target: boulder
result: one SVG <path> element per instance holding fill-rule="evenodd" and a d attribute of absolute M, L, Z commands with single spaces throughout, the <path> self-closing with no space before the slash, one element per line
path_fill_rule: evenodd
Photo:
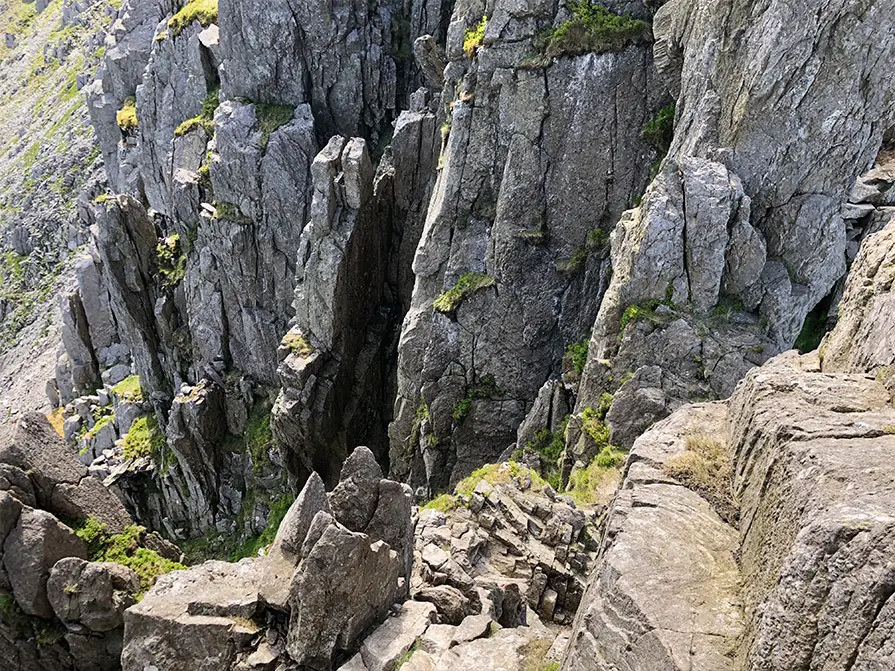
<path fill-rule="evenodd" d="M 371 451 L 365 447 L 357 447 L 346 460 L 340 473 L 339 482 L 329 495 L 330 505 L 337 520 L 349 529 L 355 531 L 364 531 L 376 512 L 379 495 L 379 484 L 382 477 L 382 472 Z"/>
<path fill-rule="evenodd" d="M 274 540 L 263 560 L 265 576 L 261 586 L 261 592 L 266 602 L 270 605 L 287 611 L 292 576 L 302 557 L 302 548 L 317 513 L 322 512 L 329 515 L 331 511 L 323 483 L 315 471 L 309 478 L 299 495 L 290 507 L 280 525 Z"/>
<path fill-rule="evenodd" d="M 123 671 L 145 671 L 148 667 L 166 671 L 197 669 L 205 671 L 231 671 L 240 652 L 251 652 L 251 642 L 261 629 L 252 620 L 261 613 L 262 605 L 259 595 L 262 574 L 254 560 L 244 560 L 235 564 L 213 561 L 182 571 L 176 571 L 162 576 L 140 602 L 124 612 L 125 636 L 121 662 Z"/>
<path fill-rule="evenodd" d="M 458 589 L 450 585 L 439 585 L 431 587 L 425 587 L 414 593 L 414 600 L 429 602 L 434 605 L 437 610 L 440 622 L 458 626 L 469 615 L 474 614 L 475 608 L 471 600 Z"/>
<path fill-rule="evenodd" d="M 380 540 L 372 544 L 366 535 L 350 531 L 334 521 L 324 528 L 318 539 L 308 550 L 292 581 L 290 597 L 291 612 L 286 649 L 296 663 L 323 669 L 332 668 L 332 659 L 356 646 L 363 635 L 384 618 L 395 598 L 400 567 L 396 554 Z"/>
<path fill-rule="evenodd" d="M 54 617 L 54 612 L 47 595 L 47 581 L 52 567 L 61 559 L 68 557 L 87 559 L 87 548 L 71 529 L 61 523 L 51 513 L 23 506 L 16 524 L 7 536 L 3 548 L 3 565 L 7 573 L 15 600 L 25 614 L 50 619 Z"/>
<path fill-rule="evenodd" d="M 435 617 L 435 608 L 432 604 L 409 601 L 403 604 L 397 614 L 389 618 L 364 640 L 359 653 L 365 666 L 368 671 L 395 671 L 398 662 L 426 630 Z"/>
<path fill-rule="evenodd" d="M 137 602 L 134 596 L 140 589 L 140 581 L 137 575 L 127 567 L 113 563 L 88 562 L 80 558 L 70 557 L 60 560 L 52 567 L 47 584 L 47 596 L 57 618 L 70 627 L 80 625 L 94 632 L 107 632 L 122 626 L 124 610 Z"/>

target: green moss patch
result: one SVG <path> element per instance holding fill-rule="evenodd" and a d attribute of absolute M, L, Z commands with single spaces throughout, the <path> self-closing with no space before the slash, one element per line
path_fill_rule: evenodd
<path fill-rule="evenodd" d="M 580 342 L 570 344 L 565 352 L 564 359 L 578 374 L 582 374 L 587 362 L 589 343 L 589 339 L 586 338 Z"/>
<path fill-rule="evenodd" d="M 140 403 L 144 400 L 144 396 L 139 377 L 138 375 L 131 375 L 112 387 L 111 390 L 119 399 L 134 403 Z"/>
<path fill-rule="evenodd" d="M 208 136 L 214 135 L 215 128 L 213 119 L 215 111 L 220 103 L 220 88 L 216 87 L 211 91 L 203 102 L 202 110 L 199 115 L 184 121 L 176 128 L 174 133 L 176 137 L 184 135 L 198 128 L 203 129 Z"/>
<path fill-rule="evenodd" d="M 631 16 L 614 14 L 601 4 L 587 0 L 569 1 L 568 6 L 573 16 L 547 35 L 542 39 L 544 55 L 549 59 L 567 55 L 580 55 L 588 53 L 600 53 L 620 51 L 631 45 L 646 43 L 652 41 L 652 30 L 649 23 Z"/>
<path fill-rule="evenodd" d="M 167 287 L 173 287 L 179 284 L 185 276 L 186 256 L 182 246 L 179 234 L 174 234 L 160 239 L 156 248 L 156 263 L 163 285 Z"/>
<path fill-rule="evenodd" d="M 116 123 L 122 131 L 135 130 L 138 126 L 138 121 L 136 109 L 136 101 L 134 97 L 128 97 L 124 102 L 123 106 L 116 114 Z"/>
<path fill-rule="evenodd" d="M 156 579 L 162 574 L 187 568 L 186 566 L 163 557 L 153 550 L 146 548 L 143 544 L 146 530 L 143 526 L 129 525 L 120 534 L 110 534 L 106 525 L 92 518 L 88 518 L 76 528 L 77 535 L 88 545 L 89 560 L 99 562 L 112 562 L 128 567 L 136 573 L 140 580 L 140 589 L 135 595 L 138 599 L 155 584 Z"/>
<path fill-rule="evenodd" d="M 218 18 L 218 4 L 217 0 L 189 0 L 168 22 L 168 28 L 172 35 L 176 37 L 185 29 L 195 21 L 198 21 L 204 28 L 216 22 Z"/>
<path fill-rule="evenodd" d="M 166 446 L 165 436 L 160 429 L 155 415 L 148 415 L 135 419 L 124 439 L 123 451 L 125 459 L 134 459 L 149 455 L 159 462 L 162 451 Z"/>
<path fill-rule="evenodd" d="M 591 506 L 605 498 L 612 489 L 611 485 L 618 482 L 620 478 L 619 468 L 624 462 L 626 455 L 623 451 L 607 446 L 593 458 L 586 468 L 577 470 L 571 474 L 566 494 L 579 506 Z"/>
<path fill-rule="evenodd" d="M 465 30 L 463 46 L 464 53 L 468 59 L 472 59 L 483 42 L 484 38 L 484 34 L 488 19 L 487 15 L 483 17 L 473 28 Z"/>
<path fill-rule="evenodd" d="M 542 487 L 547 483 L 538 473 L 527 467 L 516 462 L 511 461 L 500 464 L 488 464 L 476 470 L 469 476 L 458 483 L 455 488 L 455 494 L 467 498 L 471 496 L 477 484 L 483 480 L 493 485 L 514 481 L 522 489 L 527 489 L 531 487 Z"/>
<path fill-rule="evenodd" d="M 478 291 L 495 285 L 495 280 L 487 274 L 478 272 L 469 272 L 462 274 L 453 287 L 445 291 L 434 301 L 433 306 L 435 311 L 447 314 L 454 313 L 463 301 Z"/>
<path fill-rule="evenodd" d="M 458 424 L 463 422 L 471 411 L 475 400 L 480 399 L 500 397 L 504 391 L 497 386 L 495 379 L 492 375 L 485 375 L 476 383 L 468 387 L 465 396 L 455 404 L 452 410 L 452 417 Z"/>
<path fill-rule="evenodd" d="M 257 474 L 269 463 L 268 453 L 272 446 L 274 441 L 271 426 L 271 408 L 266 402 L 260 402 L 255 404 L 248 418 L 243 436 L 245 441 L 246 448 L 252 460 L 253 471 Z"/>
<path fill-rule="evenodd" d="M 271 134 L 276 130 L 292 120 L 294 113 L 294 108 L 287 105 L 270 104 L 254 103 L 255 113 L 262 132 L 262 147 L 266 148 Z"/>
<path fill-rule="evenodd" d="M 670 147 L 674 134 L 675 104 L 672 103 L 659 110 L 653 118 L 644 125 L 641 135 L 657 152 L 663 159 Z"/>
<path fill-rule="evenodd" d="M 460 505 L 460 503 L 456 496 L 446 493 L 444 493 L 429 501 L 422 506 L 422 509 L 427 510 L 435 510 L 446 514 L 455 509 Z"/>
<path fill-rule="evenodd" d="M 306 358 L 312 355 L 316 350 L 307 338 L 300 333 L 295 331 L 289 331 L 283 338 L 281 342 L 281 346 L 286 348 L 293 354 L 302 358 Z"/>

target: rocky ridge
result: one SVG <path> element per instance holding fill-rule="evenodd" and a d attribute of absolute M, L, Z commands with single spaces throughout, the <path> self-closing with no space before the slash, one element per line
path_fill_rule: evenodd
<path fill-rule="evenodd" d="M 99 198 L 92 183 L 68 234 L 76 286 L 59 296 L 62 347 L 48 392 L 66 440 L 93 478 L 67 456 L 79 485 L 103 481 L 139 522 L 174 539 L 220 547 L 255 540 L 287 512 L 270 552 L 233 564 L 211 562 L 163 578 L 140 604 L 126 610 L 124 667 L 291 668 L 435 668 L 542 663 L 558 626 L 576 619 L 567 668 L 791 668 L 808 665 L 875 668 L 888 662 L 888 577 L 874 552 L 889 545 L 887 448 L 891 354 L 888 320 L 893 89 L 884 72 L 895 41 L 889 3 L 735 3 L 618 1 L 602 5 L 534 1 L 338 3 L 333 7 L 297 0 L 264 7 L 228 0 L 124 2 L 102 33 L 106 52 L 86 97 L 110 188 Z M 119 630 L 129 577 L 87 563 L 73 546 L 46 604 L 35 589 L 15 595 L 75 634 Z M 563 495 L 607 494 L 629 447 L 622 483 L 605 516 L 579 510 Z M 104 590 L 108 607 L 99 614 L 64 590 L 71 579 Z M 100 21 L 96 4 L 63 5 L 64 20 Z M 857 471 L 843 455 L 858 446 L 873 465 Z M 807 352 L 839 317 L 816 355 L 778 354 L 794 345 Z M 452 490 L 422 509 L 413 543 L 412 505 Z M 185 632 L 200 644 L 190 652 L 178 644 Z"/>
<path fill-rule="evenodd" d="M 685 669 L 776 669 L 809 668 L 882 669 L 892 665 L 892 570 L 885 559 L 895 543 L 891 462 L 894 411 L 888 373 L 892 355 L 870 361 L 859 354 L 867 341 L 851 337 L 864 312 L 887 304 L 892 286 L 879 275 L 881 257 L 892 255 L 892 223 L 866 240 L 846 287 L 839 323 L 813 354 L 784 353 L 749 373 L 726 402 L 685 406 L 638 438 L 627 461 L 624 481 L 608 515 L 596 570 L 589 583 L 562 668 L 573 669 L 662 668 Z M 891 323 L 892 311 L 875 312 L 876 324 Z M 850 357 L 840 350 L 845 339 L 855 348 Z M 728 501 L 719 506 L 718 492 Z M 867 301 L 868 288 L 876 297 Z"/>

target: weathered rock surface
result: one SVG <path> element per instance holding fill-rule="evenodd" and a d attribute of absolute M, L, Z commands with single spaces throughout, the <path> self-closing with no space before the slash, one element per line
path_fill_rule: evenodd
<path fill-rule="evenodd" d="M 818 356 L 787 352 L 748 374 L 728 403 L 684 407 L 638 439 L 627 463 L 625 480 L 609 514 L 597 567 L 584 598 L 563 668 L 576 669 L 653 668 L 705 669 L 884 668 L 893 658 L 885 643 L 893 624 L 889 611 L 892 577 L 885 560 L 895 542 L 891 469 L 892 437 L 886 430 L 895 419 L 888 389 L 863 373 L 821 373 Z M 739 507 L 739 529 L 727 525 L 713 510 L 703 491 L 685 489 L 666 467 L 689 446 L 694 435 L 711 438 L 730 455 L 733 477 L 718 471 Z"/>
<path fill-rule="evenodd" d="M 51 514 L 42 510 L 23 508 L 14 527 L 9 532 L 3 545 L 3 563 L 15 601 L 25 614 L 50 619 L 54 613 L 47 595 L 47 582 L 51 569 L 57 561 L 66 557 L 86 558 L 86 547 L 73 531 L 61 523 Z"/>
<path fill-rule="evenodd" d="M 123 504 L 96 479 L 87 474 L 87 469 L 80 464 L 43 415 L 30 413 L 19 419 L 11 437 L 0 446 L 0 462 L 4 469 L 12 467 L 17 471 L 7 471 L 8 489 L 19 496 L 26 505 L 37 506 L 65 519 L 81 520 L 91 516 L 105 524 L 114 532 L 119 532 L 132 521 Z M 26 473 L 27 483 L 18 476 L 14 473 Z"/>
<path fill-rule="evenodd" d="M 456 4 L 448 33 L 443 106 L 452 111 L 446 125 L 439 172 L 413 264 L 416 283 L 398 346 L 398 392 L 389 436 L 391 473 L 432 495 L 444 491 L 481 464 L 494 461 L 515 440 L 516 430 L 546 379 L 561 374 L 563 351 L 589 330 L 605 287 L 603 235 L 645 187 L 653 151 L 641 136 L 641 128 L 661 104 L 648 47 L 635 45 L 621 51 L 559 58 L 546 65 L 532 62 L 537 34 L 566 17 L 549 3 L 528 3 L 497 2 L 489 10 L 483 41 L 470 61 L 463 52 L 464 33 L 482 20 L 483 8 Z M 479 273 L 480 285 L 443 310 L 433 310 L 433 302 L 470 273 Z M 640 3 L 624 3 L 624 10 L 645 12 Z"/>
<path fill-rule="evenodd" d="M 796 342 L 807 313 L 829 295 L 846 270 L 848 240 L 842 208 L 858 175 L 873 161 L 892 122 L 894 88 L 873 64 L 892 57 L 892 42 L 872 36 L 894 30 L 887 2 L 874 4 L 855 17 L 845 5 L 808 1 L 797 8 L 770 3 L 736 2 L 722 12 L 713 2 L 675 0 L 660 7 L 654 21 L 656 64 L 673 94 L 678 96 L 674 138 L 667 158 L 638 208 L 622 217 L 611 239 L 613 275 L 594 326 L 577 411 L 594 405 L 601 392 L 615 391 L 615 380 L 644 366 L 659 366 L 663 375 L 654 388 L 667 395 L 665 414 L 689 399 L 727 396 L 748 368 Z M 647 314 L 660 302 L 667 302 L 666 314 L 634 329 L 624 315 L 633 306 L 647 307 Z M 858 54 L 851 45 L 866 41 L 870 52 Z M 821 144 L 801 140 L 819 133 L 828 138 Z M 849 31 L 837 30 L 842 20 L 849 21 Z M 859 82 L 865 82 L 870 95 L 861 94 Z"/>
<path fill-rule="evenodd" d="M 624 483 L 610 510 L 598 564 L 582 601 L 564 668 L 579 670 L 631 668 L 721 671 L 736 668 L 730 654 L 743 630 L 743 616 L 740 592 L 740 572 L 735 558 L 740 544 L 737 531 L 724 522 L 705 499 L 665 474 L 661 467 L 686 451 L 686 436 L 698 432 L 724 441 L 728 409 L 722 404 L 688 406 L 652 428 L 635 442 L 627 467 Z"/>
<path fill-rule="evenodd" d="M 81 625 L 94 632 L 107 632 L 123 626 L 122 615 L 125 609 L 137 602 L 132 595 L 139 591 L 140 585 L 139 579 L 133 571 L 119 564 L 111 563 L 88 562 L 76 557 L 67 557 L 56 562 L 50 573 L 47 585 L 47 596 L 56 616 L 68 626 Z"/>

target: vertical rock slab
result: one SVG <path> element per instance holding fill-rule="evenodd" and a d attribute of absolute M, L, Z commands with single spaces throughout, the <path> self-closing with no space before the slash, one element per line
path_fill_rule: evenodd
<path fill-rule="evenodd" d="M 387 544 L 378 541 L 371 545 L 367 535 L 352 532 L 337 524 L 328 525 L 300 565 L 293 580 L 290 599 L 292 608 L 286 649 L 296 664 L 331 670 L 335 658 L 355 647 L 362 636 L 384 617 L 395 598 L 399 566 L 397 557 Z"/>
<path fill-rule="evenodd" d="M 294 326 L 281 343 L 279 376 L 282 389 L 274 407 L 272 425 L 276 437 L 294 454 L 295 468 L 318 471 L 327 482 L 334 483 L 350 448 L 366 438 L 381 435 L 385 368 L 387 364 L 383 351 L 386 323 L 380 307 L 386 272 L 389 232 L 377 213 L 373 196 L 373 171 L 365 141 L 356 138 L 348 141 L 337 135 L 315 159 L 312 168 L 314 192 L 309 223 L 302 232 L 298 255 L 299 270 L 296 281 Z M 369 442 L 374 451 L 382 452 L 382 446 Z"/>
<path fill-rule="evenodd" d="M 597 565 L 579 609 L 563 667 L 576 671 L 627 669 L 672 669 L 699 671 L 736 670 L 731 654 L 743 628 L 739 570 L 735 559 L 739 541 L 737 531 L 722 520 L 705 499 L 665 474 L 661 466 L 685 451 L 685 437 L 697 431 L 723 440 L 727 411 L 724 405 L 689 406 L 658 424 L 636 441 L 627 465 L 624 483 L 611 507 Z"/>
<path fill-rule="evenodd" d="M 886 428 L 895 425 L 895 411 L 889 403 L 890 394 L 881 383 L 860 374 L 829 374 L 819 372 L 816 357 L 787 354 L 776 358 L 748 376 L 731 399 L 730 441 L 735 457 L 735 491 L 741 503 L 741 565 L 746 583 L 745 598 L 747 630 L 739 655 L 740 663 L 758 671 L 792 669 L 800 666 L 870 668 L 892 655 L 867 643 L 892 628 L 886 615 L 895 589 L 895 574 L 888 559 L 895 550 L 895 491 L 891 486 L 891 468 L 895 439 Z"/>
<path fill-rule="evenodd" d="M 435 492 L 444 490 L 478 466 L 493 460 L 514 440 L 517 427 L 545 380 L 560 373 L 563 350 L 587 331 L 596 313 L 604 283 L 600 235 L 643 190 L 648 178 L 644 160 L 651 152 L 640 133 L 657 103 L 648 47 L 633 45 L 620 52 L 561 57 L 549 63 L 532 62 L 536 36 L 557 19 L 553 5 L 531 2 L 524 9 L 499 1 L 490 12 L 482 42 L 471 61 L 463 51 L 463 32 L 483 20 L 480 8 L 456 5 L 448 36 L 446 73 L 442 103 L 451 114 L 445 125 L 439 173 L 413 264 L 416 283 L 399 342 L 398 391 L 390 434 L 390 462 L 393 476 Z M 441 295 L 457 298 L 434 306 Z"/>
<path fill-rule="evenodd" d="M 889 223 L 884 229 L 870 236 L 865 240 L 853 265 L 839 309 L 839 319 L 835 329 L 824 339 L 820 351 L 823 370 L 831 372 L 860 372 L 877 373 L 884 382 L 888 381 L 890 368 L 895 362 L 895 330 L 892 325 L 895 312 L 895 223 Z"/>

